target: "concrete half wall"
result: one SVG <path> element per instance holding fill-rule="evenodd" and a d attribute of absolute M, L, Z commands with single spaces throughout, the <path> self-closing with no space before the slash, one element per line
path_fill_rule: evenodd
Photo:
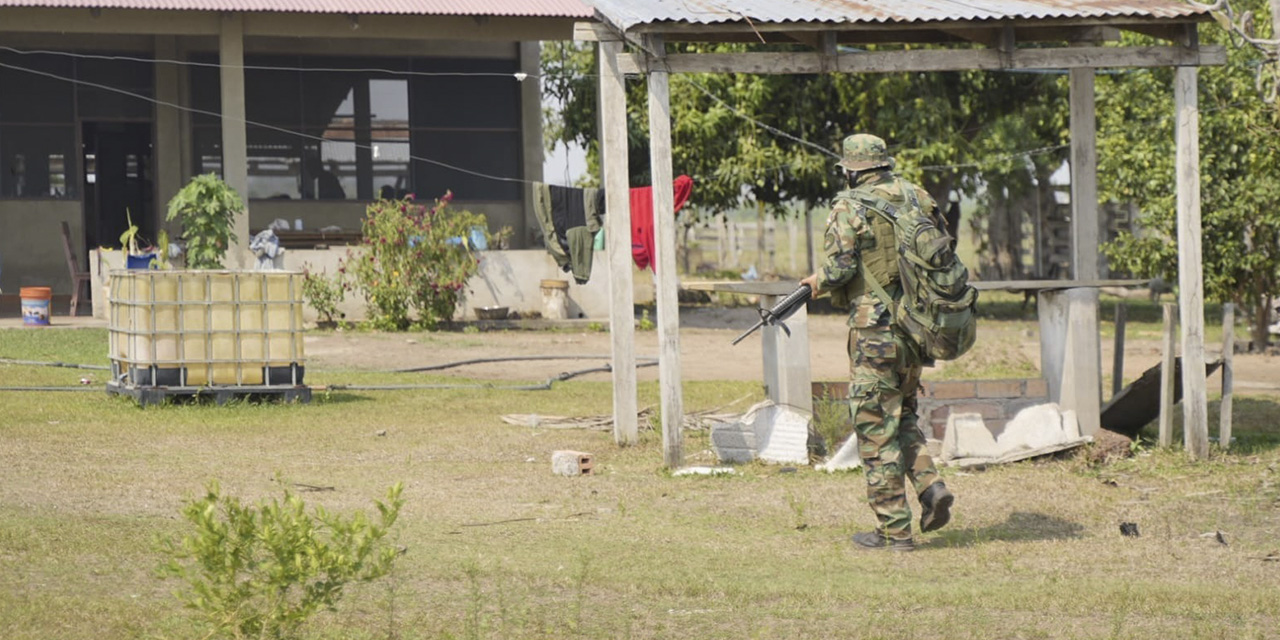
<path fill-rule="evenodd" d="M 595 252 L 593 276 L 587 284 L 580 285 L 573 281 L 572 275 L 561 272 L 549 254 L 542 250 L 481 251 L 480 272 L 467 282 L 465 299 L 460 303 L 455 319 L 474 320 L 476 307 L 501 306 L 520 313 L 541 312 L 543 307 L 541 280 L 554 279 L 568 281 L 568 317 L 598 319 L 607 323 L 609 314 L 608 284 L 605 252 Z M 341 261 L 349 254 L 346 246 L 323 250 L 292 250 L 285 252 L 284 263 L 286 269 L 307 269 L 318 273 L 335 274 Z M 649 273 L 635 272 L 633 280 L 635 284 L 633 295 L 637 305 L 654 301 L 652 278 Z M 349 293 L 340 308 L 347 320 L 360 320 L 364 318 L 363 302 L 357 294 Z M 303 316 L 311 322 L 316 318 L 314 310 L 306 306 Z"/>
<path fill-rule="evenodd" d="M 50 286 L 55 294 L 70 294 L 72 282 L 64 251 L 59 222 L 70 222 L 71 237 L 74 249 L 78 256 L 83 249 L 84 236 L 82 223 L 81 204 L 79 200 L 0 200 L 0 290 L 7 294 L 18 294 L 21 286 Z M 87 271 L 88 267 L 81 258 L 80 269 Z"/>

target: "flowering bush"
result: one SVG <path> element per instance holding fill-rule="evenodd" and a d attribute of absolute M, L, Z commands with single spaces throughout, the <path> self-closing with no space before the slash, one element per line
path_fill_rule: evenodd
<path fill-rule="evenodd" d="M 354 277 L 354 285 L 366 299 L 369 323 L 376 329 L 403 330 L 414 327 L 431 329 L 452 317 L 466 281 L 478 271 L 479 260 L 469 243 L 473 232 L 481 234 L 487 243 L 495 239 L 488 232 L 485 216 L 450 208 L 452 193 L 447 193 L 431 207 L 420 205 L 411 197 L 395 200 L 380 200 L 369 205 L 363 225 L 363 253 L 350 258 L 342 270 Z"/>
<path fill-rule="evenodd" d="M 322 323 L 333 323 L 344 315 L 337 309 L 337 305 L 344 299 L 344 291 L 346 287 L 341 272 L 337 278 L 331 278 L 322 273 L 313 273 L 308 270 L 303 271 L 302 294 L 307 303 L 315 309 Z"/>

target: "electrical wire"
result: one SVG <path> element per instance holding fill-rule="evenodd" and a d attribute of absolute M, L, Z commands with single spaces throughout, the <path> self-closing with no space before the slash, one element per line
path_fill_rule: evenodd
<path fill-rule="evenodd" d="M 53 50 L 21 49 L 0 45 L 0 50 L 20 55 L 52 55 L 80 59 L 150 63 L 192 67 L 265 71 L 355 73 L 378 73 L 414 77 L 495 77 L 512 78 L 518 81 L 531 78 L 537 80 L 543 79 L 544 74 L 530 74 L 523 72 L 436 72 L 401 70 L 396 70 L 373 67 L 301 67 L 266 65 L 225 65 L 218 62 L 205 62 L 159 58 L 145 58 L 132 56 L 93 54 Z"/>
<path fill-rule="evenodd" d="M 119 94 L 187 112 L 210 116 L 225 121 L 263 128 L 305 139 L 322 142 L 330 142 L 325 138 L 291 130 L 281 127 L 257 122 L 242 118 L 232 118 L 217 112 L 180 105 L 111 86 L 74 78 L 70 78 L 56 74 L 0 62 L 0 67 L 50 78 L 78 85 L 87 86 Z M 460 167 L 426 157 L 407 155 L 409 159 L 426 163 L 473 176 L 499 181 L 534 185 L 534 181 L 502 176 L 497 176 Z M 373 150 L 373 145 L 348 142 L 356 148 Z"/>

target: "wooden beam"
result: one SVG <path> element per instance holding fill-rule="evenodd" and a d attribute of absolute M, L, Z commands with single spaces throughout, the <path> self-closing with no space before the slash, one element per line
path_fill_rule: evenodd
<path fill-rule="evenodd" d="M 634 338 L 635 330 L 628 165 L 625 81 L 617 65 L 623 44 L 618 41 L 605 41 L 598 44 L 600 76 L 599 109 L 601 113 L 602 161 L 606 194 L 606 245 L 609 269 L 610 330 L 612 354 L 614 437 L 618 445 L 632 445 L 638 443 L 637 388 Z"/>
<path fill-rule="evenodd" d="M 683 466 L 683 409 L 679 341 L 678 276 L 676 262 L 676 222 L 674 210 L 669 74 L 657 64 L 648 77 L 649 140 L 652 183 L 656 281 L 657 325 L 659 341 L 659 368 L 661 417 L 663 433 L 664 464 L 669 470 Z M 658 57 L 664 56 L 664 43 L 660 36 L 646 36 L 645 41 L 647 52 Z"/>
<path fill-rule="evenodd" d="M 1078 47 L 1021 49 L 1005 54 L 993 49 L 942 49 L 882 51 L 839 54 L 836 58 L 836 71 L 847 73 L 881 73 L 979 70 L 1194 66 L 1225 64 L 1226 55 L 1224 47 L 1208 46 L 1193 50 L 1180 47 Z M 735 53 L 674 54 L 666 57 L 666 68 L 672 73 L 725 73 L 794 74 L 822 73 L 824 67 L 821 54 L 806 52 L 745 52 Z M 633 74 L 646 72 L 648 62 L 638 53 L 623 58 L 620 65 L 624 73 Z"/>
<path fill-rule="evenodd" d="M 717 34 L 741 32 L 818 31 L 834 29 L 843 32 L 866 31 L 909 31 L 923 29 L 976 29 L 991 28 L 991 20 L 954 20 L 923 23 L 917 22 L 873 22 L 851 23 L 809 22 L 781 22 L 741 21 L 717 23 L 711 29 L 707 23 L 673 23 L 663 22 L 635 25 L 628 29 L 628 33 L 641 34 L 663 34 L 666 38 L 691 33 L 704 33 Z M 1207 13 L 1188 17 L 1138 19 L 1123 16 L 1078 18 L 1032 18 L 1002 21 L 1016 28 L 1032 26 L 1041 27 L 1085 27 L 1108 26 L 1125 29 L 1133 25 L 1156 25 L 1193 24 L 1213 21 L 1212 15 Z"/>
<path fill-rule="evenodd" d="M 1176 145 L 1176 201 L 1177 215 L 1180 315 L 1182 330 L 1182 374 L 1185 447 L 1196 459 L 1208 456 L 1207 405 L 1204 347 L 1203 270 L 1201 243 L 1201 221 L 1199 159 L 1197 72 L 1196 67 L 1179 67 L 1175 72 Z"/>
<path fill-rule="evenodd" d="M 989 48 L 997 48 L 1003 29 L 999 28 L 988 27 L 986 28 L 945 28 L 939 29 L 939 31 L 960 40 L 980 44 Z"/>
<path fill-rule="evenodd" d="M 1095 280 L 1099 278 L 1098 250 L 1098 201 L 1096 184 L 1096 134 L 1094 68 L 1071 69 L 1069 100 L 1071 156 L 1071 218 L 1073 275 L 1076 280 Z M 1076 410 L 1082 435 L 1094 435 L 1100 428 L 1101 388 L 1101 358 L 1098 311 L 1098 289 L 1068 290 L 1069 309 L 1067 342 L 1071 345 L 1064 359 L 1062 407 Z"/>
<path fill-rule="evenodd" d="M 1099 239 L 1097 171 L 1096 128 L 1094 69 L 1084 68 L 1070 70 L 1070 103 L 1069 107 L 1070 129 L 1070 154 L 1072 259 L 1074 279 L 1090 280 L 1099 278 Z"/>

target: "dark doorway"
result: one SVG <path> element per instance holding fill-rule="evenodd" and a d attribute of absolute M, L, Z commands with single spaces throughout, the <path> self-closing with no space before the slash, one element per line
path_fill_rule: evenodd
<path fill-rule="evenodd" d="M 156 224 L 152 183 L 152 155 L 151 124 L 134 122 L 82 122 L 82 135 L 86 248 L 105 247 L 120 248 L 120 237 L 129 226 L 129 220 L 139 228 L 137 241 L 144 246 L 156 243 Z"/>

